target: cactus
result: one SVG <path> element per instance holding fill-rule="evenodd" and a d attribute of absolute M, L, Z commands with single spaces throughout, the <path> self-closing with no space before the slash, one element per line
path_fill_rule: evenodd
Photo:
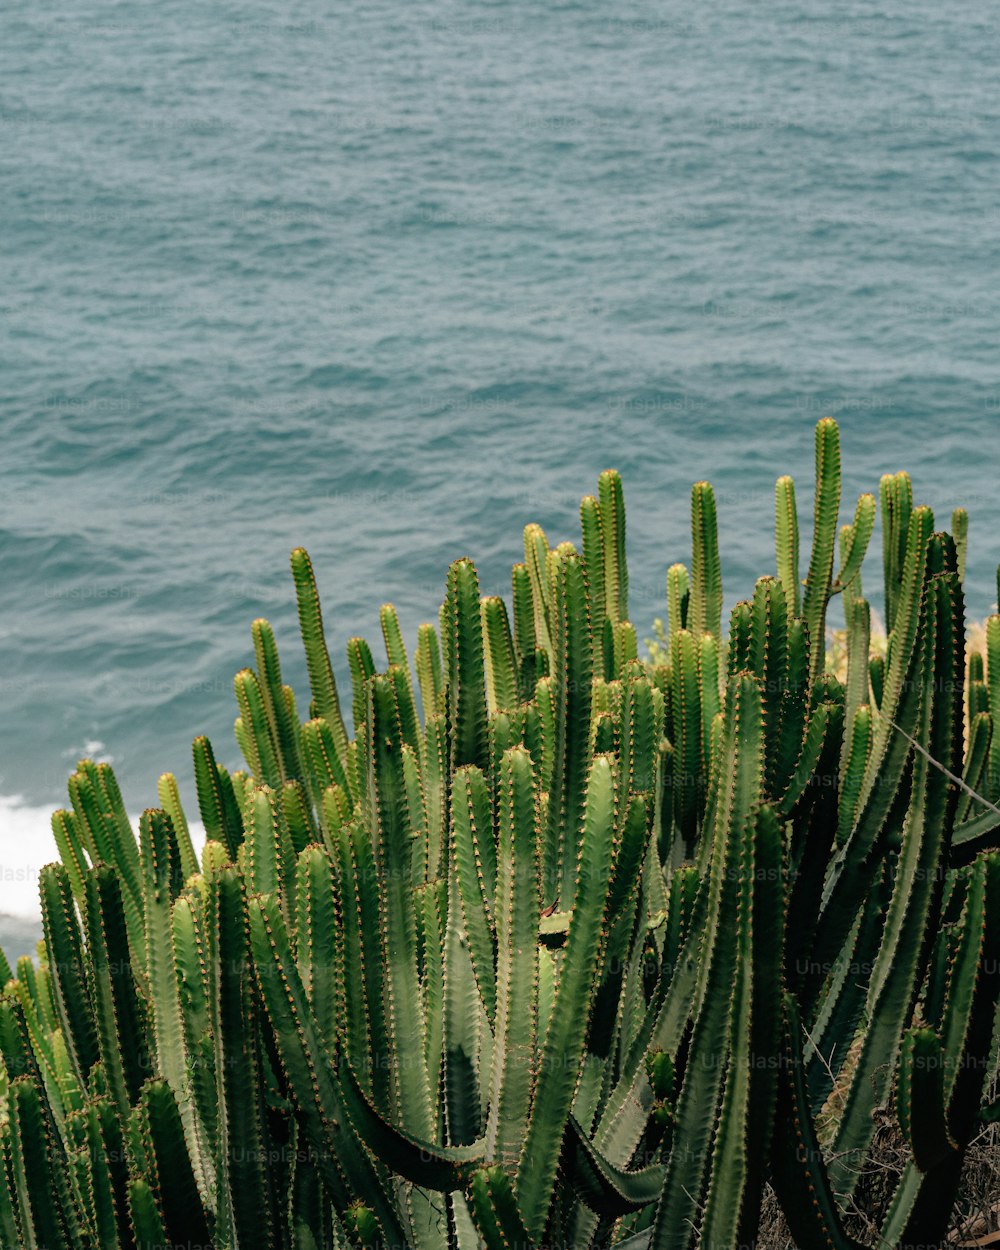
<path fill-rule="evenodd" d="M 963 657 L 967 515 L 956 509 L 951 534 L 937 533 L 903 473 L 880 481 L 888 649 L 874 658 L 861 575 L 877 508 L 868 494 L 839 532 L 840 446 L 833 421 L 817 426 L 815 526 L 803 595 L 795 489 L 789 477 L 776 482 L 776 576 L 762 576 L 723 634 L 717 508 L 707 482 L 692 489 L 692 568 L 675 562 L 667 573 L 667 636 L 657 664 L 641 661 L 629 617 L 623 483 L 608 469 L 581 504 L 579 549 L 527 526 L 510 602 L 481 594 L 472 561 L 452 564 L 437 625 L 421 625 L 412 662 L 394 609 L 380 608 L 385 671 L 364 638 L 347 641 L 353 733 L 343 718 L 311 564 L 300 548 L 291 562 L 312 698 L 301 720 L 267 621 L 252 624 L 254 667 L 236 674 L 236 738 L 249 771 L 229 773 L 204 737 L 193 743 L 195 789 L 206 842 L 198 862 L 174 777 L 165 773 L 135 836 L 110 767 L 81 761 L 69 782 L 70 806 L 52 819 L 60 860 L 40 875 L 44 941 L 0 993 L 0 1245 L 127 1248 L 170 1244 L 532 1250 L 551 1245 L 636 1250 L 753 1244 L 769 1183 L 802 1250 L 859 1245 L 851 1214 L 879 1118 L 894 1117 L 904 1161 L 883 1213 L 880 1245 L 934 1245 L 946 1232 L 966 1149 L 995 1109 L 982 1107 L 996 1053 L 1000 991 L 999 616 L 986 629 L 986 656 Z M 826 619 L 834 595 L 844 595 L 846 672 L 827 672 Z"/>

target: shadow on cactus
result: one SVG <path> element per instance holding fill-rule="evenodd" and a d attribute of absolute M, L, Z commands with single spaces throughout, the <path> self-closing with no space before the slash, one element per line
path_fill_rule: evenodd
<path fill-rule="evenodd" d="M 303 722 L 265 620 L 253 623 L 255 667 L 236 674 L 236 735 L 247 769 L 228 773 L 205 738 L 194 741 L 194 778 L 207 841 L 196 855 L 173 776 L 133 833 L 110 767 L 83 761 L 69 782 L 71 808 L 53 817 L 61 860 L 41 873 L 44 940 L 1 996 L 0 1245 L 49 1247 L 368 1247 L 450 1250 L 574 1247 L 680 1250 L 755 1244 L 765 1189 L 773 1189 L 796 1245 L 840 1249 L 862 1244 L 861 1227 L 882 1226 L 872 1246 L 932 1246 L 946 1234 L 967 1146 L 997 1109 L 983 1103 L 994 1072 L 1000 954 L 1000 749 L 991 729 L 1000 711 L 1000 616 L 965 670 L 962 588 L 967 523 L 961 511 L 941 533 L 902 473 L 885 478 L 840 530 L 839 432 L 829 419 L 818 424 L 813 542 L 802 582 L 795 487 L 787 477 L 776 483 L 776 567 L 733 612 L 725 635 L 714 495 L 706 482 L 692 489 L 692 562 L 668 569 L 666 639 L 656 664 L 642 662 L 629 615 L 622 482 L 608 470 L 581 506 L 582 542 L 555 545 L 529 524 L 509 603 L 482 595 L 470 560 L 452 564 L 437 625 L 422 625 L 411 658 L 393 608 L 381 608 L 382 672 L 363 638 L 348 641 L 353 736 L 344 720 L 308 555 L 297 549 L 291 561 L 312 696 Z M 888 648 L 873 655 L 861 569 L 879 510 Z M 879 1209 L 856 1215 L 888 1116 L 902 1158 Z M 827 609 L 841 596 L 847 633 L 843 680 L 826 671 Z"/>

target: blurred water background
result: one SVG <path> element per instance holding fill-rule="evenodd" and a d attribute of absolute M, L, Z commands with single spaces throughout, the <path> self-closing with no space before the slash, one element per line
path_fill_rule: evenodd
<path fill-rule="evenodd" d="M 313 554 L 342 682 L 344 641 L 355 632 L 376 638 L 378 603 L 395 601 L 409 637 L 438 609 L 447 561 L 466 552 L 477 561 L 485 591 L 504 592 L 525 521 L 539 520 L 555 540 L 575 536 L 578 500 L 605 465 L 623 471 L 628 504 L 633 619 L 642 635 L 663 612 L 665 568 L 688 555 L 688 487 L 703 476 L 717 485 L 728 603 L 772 567 L 772 484 L 779 471 L 796 473 L 804 521 L 811 505 L 812 425 L 825 413 L 841 420 L 845 454 L 845 520 L 857 493 L 904 465 L 945 524 L 956 503 L 971 509 L 968 607 L 982 617 L 995 601 L 1000 539 L 996 274 L 1000 220 L 1000 15 L 974 0 L 742 4 L 465 3 L 382 0 L 359 4 L 110 0 L 10 0 L 0 21 L 0 144 L 2 388 L 0 691 L 0 941 L 15 955 L 34 941 L 38 867 L 53 855 L 47 820 L 79 755 L 113 760 L 131 811 L 154 803 L 157 774 L 175 770 L 190 801 L 190 738 L 208 731 L 222 759 L 234 765 L 232 674 L 250 659 L 250 620 L 267 615 L 282 642 L 286 679 L 306 691 L 286 556 L 300 542 Z"/>

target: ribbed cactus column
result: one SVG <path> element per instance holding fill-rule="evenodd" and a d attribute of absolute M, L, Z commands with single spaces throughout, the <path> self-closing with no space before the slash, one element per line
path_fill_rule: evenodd
<path fill-rule="evenodd" d="M 177 779 L 165 773 L 134 831 L 110 766 L 81 761 L 69 781 L 70 807 L 52 818 L 59 859 L 39 876 L 44 939 L 0 991 L 0 1246 L 119 1250 L 195 1244 L 227 1250 L 350 1247 L 427 1250 L 727 1250 L 759 1239 L 763 1191 L 769 1183 L 802 1250 L 858 1250 L 860 1175 L 878 1162 L 888 1189 L 868 1246 L 928 1247 L 945 1241 L 968 1147 L 999 1112 L 983 1102 L 996 1072 L 1000 964 L 999 615 L 967 661 L 962 585 L 968 558 L 968 515 L 959 507 L 944 534 L 901 472 L 879 482 L 886 646 L 861 579 L 877 508 L 867 493 L 840 527 L 840 434 L 828 418 L 817 425 L 813 539 L 803 588 L 795 484 L 775 483 L 775 564 L 734 607 L 724 636 L 718 505 L 708 482 L 692 488 L 690 569 L 665 557 L 667 637 L 654 665 L 643 658 L 629 614 L 623 483 L 608 469 L 581 504 L 579 547 L 527 525 L 508 601 L 482 592 L 471 559 L 450 566 L 437 623 L 411 628 L 387 603 L 377 612 L 382 645 L 347 639 L 353 731 L 343 718 L 310 558 L 297 548 L 291 564 L 311 695 L 300 715 L 267 621 L 252 623 L 253 665 L 236 675 L 236 741 L 247 767 L 230 771 L 204 736 L 193 742 L 194 783 L 206 842 L 197 856 Z M 830 600 L 844 595 L 844 662 L 826 645 Z M 877 1147 L 877 1131 L 894 1135 L 896 1172 Z"/>

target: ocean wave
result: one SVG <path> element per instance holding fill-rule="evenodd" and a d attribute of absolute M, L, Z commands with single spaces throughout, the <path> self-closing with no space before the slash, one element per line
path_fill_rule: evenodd
<path fill-rule="evenodd" d="M 3 935 L 5 918 L 26 922 L 40 922 L 41 916 L 38 893 L 39 874 L 43 866 L 59 858 L 51 827 L 51 815 L 60 807 L 58 803 L 38 805 L 27 803 L 21 795 L 0 795 L 0 939 Z M 205 840 L 204 827 L 198 822 L 188 822 L 195 849 L 200 849 Z M 133 829 L 138 829 L 138 813 L 130 814 Z"/>

